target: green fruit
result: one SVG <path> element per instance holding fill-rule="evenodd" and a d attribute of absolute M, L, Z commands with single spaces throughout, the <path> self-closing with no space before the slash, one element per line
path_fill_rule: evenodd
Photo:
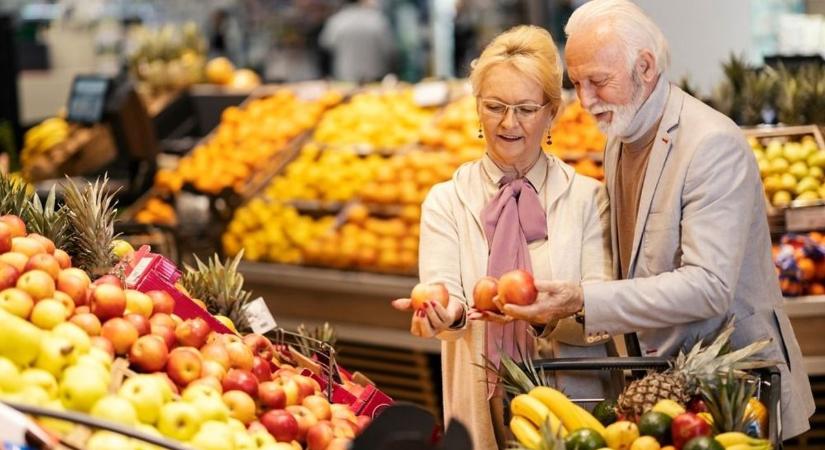
<path fill-rule="evenodd" d="M 592 413 L 597 420 L 604 425 L 607 426 L 617 421 L 617 417 L 616 408 L 617 404 L 615 400 L 607 399 L 596 405 Z"/>
<path fill-rule="evenodd" d="M 724 446 L 723 446 L 717 441 L 711 437 L 705 436 L 701 436 L 692 439 L 683 446 L 682 450 L 725 450 Z"/>
<path fill-rule="evenodd" d="M 653 437 L 663 445 L 669 441 L 671 437 L 671 431 L 672 417 L 664 413 L 652 411 L 642 415 L 638 425 L 639 427 L 640 435 Z"/>
<path fill-rule="evenodd" d="M 597 450 L 607 446 L 603 437 L 595 430 L 587 428 L 581 428 L 569 434 L 565 438 L 565 446 L 566 450 Z"/>
<path fill-rule="evenodd" d="M 787 191 L 781 190 L 776 192 L 775 192 L 772 198 L 772 202 L 773 206 L 780 207 L 784 207 L 789 205 L 792 199 L 791 194 Z"/>
<path fill-rule="evenodd" d="M 3 325 L 0 329 L 0 355 L 8 358 L 19 367 L 28 367 L 36 360 L 39 352 L 44 332 L 31 323 L 0 308 L 0 321 Z"/>

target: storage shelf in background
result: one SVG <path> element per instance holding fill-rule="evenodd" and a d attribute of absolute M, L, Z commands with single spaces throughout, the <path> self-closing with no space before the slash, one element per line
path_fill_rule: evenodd
<path fill-rule="evenodd" d="M 803 296 L 801 297 L 786 297 L 784 303 L 784 309 L 790 318 L 799 318 L 821 316 L 825 317 L 825 296 Z"/>

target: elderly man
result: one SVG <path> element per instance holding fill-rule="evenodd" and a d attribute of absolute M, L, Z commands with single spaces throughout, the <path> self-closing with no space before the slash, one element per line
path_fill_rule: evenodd
<path fill-rule="evenodd" d="M 583 106 L 591 112 L 608 136 L 605 158 L 606 183 L 611 203 L 611 230 L 616 281 L 580 285 L 564 282 L 539 283 L 544 293 L 535 304 L 527 307 L 506 306 L 505 313 L 514 317 L 546 322 L 573 314 L 584 315 L 585 331 L 590 340 L 637 332 L 643 355 L 672 356 L 698 337 L 713 336 L 730 315 L 736 316 L 736 330 L 731 343 L 738 348 L 768 336 L 773 342 L 762 356 L 779 362 L 782 378 L 782 435 L 786 439 L 806 431 L 815 406 L 799 347 L 782 304 L 782 298 L 772 261 L 763 190 L 756 162 L 741 132 L 732 121 L 669 83 L 664 74 L 669 62 L 668 45 L 660 29 L 634 4 L 625 0 L 593 0 L 574 12 L 566 27 L 568 42 L 565 55 L 569 73 Z"/>

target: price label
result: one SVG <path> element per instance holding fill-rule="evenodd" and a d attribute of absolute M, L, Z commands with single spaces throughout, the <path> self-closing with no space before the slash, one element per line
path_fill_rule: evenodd
<path fill-rule="evenodd" d="M 416 85 L 413 90 L 413 98 L 416 104 L 423 107 L 428 107 L 439 106 L 447 103 L 449 96 L 449 88 L 446 82 L 424 82 Z"/>
<path fill-rule="evenodd" d="M 149 257 L 145 257 L 140 260 L 131 273 L 125 281 L 127 287 L 134 288 L 143 275 L 143 274 L 148 267 L 151 262 L 152 262 L 153 258 Z"/>
<path fill-rule="evenodd" d="M 786 210 L 785 216 L 787 230 L 793 232 L 801 232 L 821 229 L 825 229 L 825 206 L 813 206 L 809 207 L 790 208 Z"/>
<path fill-rule="evenodd" d="M 258 297 L 247 304 L 244 308 L 244 314 L 248 322 L 254 333 L 263 334 L 277 327 L 277 323 L 266 305 L 265 301 L 262 297 Z"/>

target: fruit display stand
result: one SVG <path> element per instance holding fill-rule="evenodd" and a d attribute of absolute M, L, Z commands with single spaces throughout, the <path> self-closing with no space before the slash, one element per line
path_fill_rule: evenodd
<path fill-rule="evenodd" d="M 95 125 L 91 127 L 83 127 L 70 124 L 65 139 L 53 146 L 49 146 L 28 157 L 25 149 L 22 175 L 26 180 L 35 181 L 58 178 L 64 175 L 73 176 L 89 173 L 111 162 L 117 154 L 117 149 L 110 128 L 105 125 Z"/>

